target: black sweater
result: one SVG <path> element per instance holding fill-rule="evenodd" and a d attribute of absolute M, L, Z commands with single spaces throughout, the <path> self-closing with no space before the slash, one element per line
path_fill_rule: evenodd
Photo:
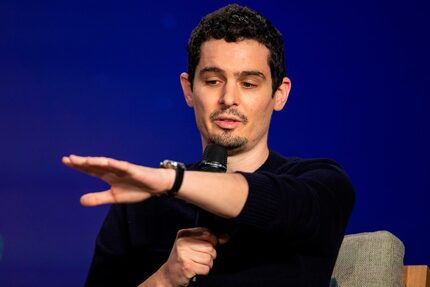
<path fill-rule="evenodd" d="M 328 286 L 337 255 L 354 202 L 354 192 L 348 177 L 336 163 L 326 159 L 313 159 L 285 158 L 272 151 L 265 163 L 255 173 L 243 173 L 249 185 L 249 195 L 242 211 L 236 218 L 228 220 L 219 218 L 197 209 L 195 206 L 174 198 L 154 197 L 142 203 L 125 205 L 113 205 L 108 214 L 97 238 L 95 251 L 86 286 L 137 286 L 158 269 L 167 259 L 179 229 L 194 227 L 197 213 L 200 213 L 199 225 L 230 233 L 230 239 L 227 244 L 217 248 L 218 255 L 209 276 L 199 276 L 195 282 L 189 282 L 191 286 Z"/>

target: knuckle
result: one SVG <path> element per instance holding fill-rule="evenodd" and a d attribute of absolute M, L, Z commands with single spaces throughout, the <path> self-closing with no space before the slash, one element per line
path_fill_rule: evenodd
<path fill-rule="evenodd" d="M 205 265 L 206 266 L 203 266 L 201 271 L 203 275 L 208 275 L 210 270 L 210 267 Z"/>
<path fill-rule="evenodd" d="M 178 245 L 182 245 L 184 240 L 182 237 L 178 237 L 180 238 L 177 238 L 175 244 Z"/>
<path fill-rule="evenodd" d="M 213 241 L 206 241 L 205 244 L 209 249 L 213 249 L 215 245 L 211 242 Z"/>
<path fill-rule="evenodd" d="M 186 251 L 184 250 L 186 249 L 184 245 L 183 245 L 181 241 L 176 243 L 179 243 L 176 246 L 176 251 L 178 255 L 178 257 L 182 258 L 182 255 L 185 254 Z"/>
<path fill-rule="evenodd" d="M 177 238 L 184 237 L 188 236 L 190 229 L 181 229 L 179 230 L 178 231 L 176 235 L 177 235 Z"/>
<path fill-rule="evenodd" d="M 176 234 L 176 238 L 180 238 L 184 232 L 184 229 L 179 229 L 181 230 L 178 230 Z"/>
<path fill-rule="evenodd" d="M 205 227 L 197 227 L 193 229 L 196 231 L 203 232 L 209 232 L 209 229 Z"/>
<path fill-rule="evenodd" d="M 189 272 L 193 271 L 192 263 L 188 261 L 184 261 L 186 262 L 183 262 L 182 266 L 182 270 L 184 271 L 185 274 L 191 273 Z"/>

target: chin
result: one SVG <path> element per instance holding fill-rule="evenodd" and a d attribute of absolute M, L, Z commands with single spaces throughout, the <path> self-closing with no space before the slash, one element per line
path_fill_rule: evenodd
<path fill-rule="evenodd" d="M 209 136 L 209 143 L 212 143 L 220 145 L 226 148 L 228 152 L 229 155 L 235 154 L 245 149 L 247 142 L 248 144 L 248 139 L 244 137 L 236 136 L 232 136 L 230 132 L 225 132 L 223 133 Z"/>

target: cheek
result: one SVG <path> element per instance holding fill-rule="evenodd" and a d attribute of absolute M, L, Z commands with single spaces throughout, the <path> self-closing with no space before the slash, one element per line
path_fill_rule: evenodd
<path fill-rule="evenodd" d="M 273 105 L 270 103 L 267 104 L 262 106 L 263 105 L 256 105 L 258 104 L 253 105 L 253 108 L 249 110 L 248 116 L 250 120 L 252 120 L 253 129 L 254 128 L 266 129 L 270 122 L 271 116 L 273 109 Z"/>
<path fill-rule="evenodd" d="M 201 132 L 205 133 L 205 132 L 208 128 L 209 115 L 212 112 L 207 104 L 208 103 L 204 103 L 197 98 L 195 98 L 194 101 L 194 109 L 195 119 L 198 127 Z"/>
<path fill-rule="evenodd" d="M 194 95 L 193 101 L 194 105 L 194 108 L 196 116 L 202 117 L 207 119 L 212 112 L 216 110 L 217 101 L 216 97 L 213 97 L 213 95 L 197 90 Z M 205 97 L 201 95 L 206 95 L 206 97 Z"/>
<path fill-rule="evenodd" d="M 270 118 L 270 115 L 273 110 L 274 105 L 273 101 L 266 101 L 262 102 L 257 100 L 259 99 L 255 99 L 254 101 L 247 103 L 248 108 L 247 110 L 251 113 L 249 114 L 258 116 L 260 118 L 265 118 L 269 116 Z"/>
<path fill-rule="evenodd" d="M 194 101 L 194 111 L 197 119 L 200 120 L 204 119 L 205 118 L 207 113 L 205 105 L 203 105 L 203 103 L 197 100 L 198 101 Z"/>

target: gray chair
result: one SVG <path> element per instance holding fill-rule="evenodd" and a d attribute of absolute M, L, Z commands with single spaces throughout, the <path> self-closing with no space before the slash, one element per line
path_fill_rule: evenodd
<path fill-rule="evenodd" d="M 427 266 L 421 266 L 420 269 L 424 277 L 418 280 L 415 275 L 418 274 L 416 266 L 412 266 L 404 267 L 403 262 L 404 252 L 405 248 L 402 242 L 395 236 L 389 232 L 385 231 L 378 231 L 376 232 L 362 233 L 345 236 L 341 247 L 339 253 L 332 277 L 331 286 L 344 287 L 419 287 L 427 287 L 429 283 L 428 272 Z M 406 276 L 410 267 L 409 280 Z"/>

